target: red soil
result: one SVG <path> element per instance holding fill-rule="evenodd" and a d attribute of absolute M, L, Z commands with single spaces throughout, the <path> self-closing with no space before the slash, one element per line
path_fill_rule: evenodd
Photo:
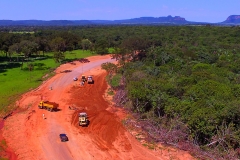
<path fill-rule="evenodd" d="M 0 121 L 0 148 L 4 149 L 2 150 L 0 150 L 0 158 L 4 157 L 2 158 L 5 158 L 6 157 L 10 159 L 11 160 L 17 160 L 17 157 L 13 150 L 11 148 L 4 144 L 5 140 L 2 135 L 2 133 L 1 129 L 2 129 L 4 125 L 4 121 Z"/>
<path fill-rule="evenodd" d="M 121 121 L 126 115 L 123 109 L 116 108 L 105 98 L 107 86 L 105 79 L 107 73 L 98 66 L 84 73 L 86 75 L 93 75 L 95 82 L 94 84 L 85 84 L 82 88 L 78 82 L 72 81 L 69 85 L 57 87 L 53 87 L 53 90 L 49 90 L 49 86 L 60 82 L 56 81 L 63 79 L 63 76 L 70 73 L 59 73 L 65 69 L 71 70 L 84 64 L 76 61 L 76 65 L 67 64 L 63 65 L 56 70 L 56 75 L 44 83 L 37 89 L 23 95 L 17 104 L 19 105 L 19 109 L 17 113 L 9 117 L 5 122 L 2 135 L 6 139 L 7 145 L 11 147 L 15 154 L 12 154 L 12 157 L 8 156 L 11 160 L 19 159 L 23 160 L 74 159 L 134 159 L 141 160 L 166 159 L 172 159 L 189 160 L 194 159 L 189 153 L 171 148 L 160 146 L 153 150 L 143 146 L 137 139 L 124 128 Z M 37 105 L 41 99 L 57 102 L 60 110 L 57 112 L 49 112 L 45 110 L 38 109 Z M 86 112 L 89 117 L 90 123 L 88 127 L 82 127 L 78 126 L 78 113 L 82 111 Z M 69 141 L 65 143 L 61 143 L 57 134 L 64 132 L 69 136 Z M 91 64 L 97 62 L 101 59 L 110 59 L 110 56 L 95 56 L 89 58 Z M 69 105 L 79 110 L 69 110 Z M 43 119 L 42 115 L 44 113 L 47 119 Z M 9 153 L 14 153 L 10 151 Z"/>

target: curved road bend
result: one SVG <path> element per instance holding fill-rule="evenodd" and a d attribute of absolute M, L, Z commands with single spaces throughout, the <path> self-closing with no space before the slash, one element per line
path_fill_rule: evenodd
<path fill-rule="evenodd" d="M 76 159 L 71 153 L 71 148 L 75 148 L 74 146 L 78 145 L 74 142 L 74 138 L 72 133 L 67 133 L 68 138 L 69 136 L 69 141 L 67 142 L 61 142 L 59 136 L 60 133 L 66 133 L 66 131 L 60 123 L 59 125 L 55 119 L 55 117 L 59 115 L 52 115 L 48 117 L 46 121 L 46 125 L 49 129 L 48 133 L 46 135 L 39 137 L 39 138 L 41 144 L 42 150 L 44 154 L 48 160 L 72 160 Z M 91 62 L 75 68 L 70 72 L 64 75 L 60 78 L 54 81 L 49 87 L 53 87 L 53 89 L 56 89 L 64 87 L 72 83 L 74 77 L 78 77 L 81 74 L 92 69 L 101 65 L 103 63 L 116 61 L 114 59 L 108 58 L 110 59 L 99 60 L 95 62 Z M 45 145 L 50 146 L 49 149 L 45 149 L 44 147 Z M 82 158 L 77 156 L 77 160 L 81 160 Z M 81 146 L 79 146 L 80 150 Z"/>
<path fill-rule="evenodd" d="M 84 64 L 81 66 L 75 68 L 70 72 L 66 74 L 59 79 L 55 80 L 49 87 L 53 87 L 53 89 L 56 88 L 60 87 L 64 87 L 72 83 L 74 77 L 77 77 L 85 72 L 90 70 L 101 65 L 103 63 L 117 61 L 114 59 L 108 58 L 110 59 L 105 59 L 94 62 L 90 62 L 86 64 Z"/>

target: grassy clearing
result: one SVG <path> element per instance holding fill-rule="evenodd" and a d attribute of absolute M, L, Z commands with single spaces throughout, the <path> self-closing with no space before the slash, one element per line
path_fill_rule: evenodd
<path fill-rule="evenodd" d="M 16 107 L 15 105 L 14 107 L 14 102 L 18 99 L 20 95 L 28 91 L 37 87 L 47 78 L 51 77 L 51 76 L 55 74 L 52 72 L 55 68 L 59 66 L 60 64 L 55 63 L 53 59 L 52 60 L 53 53 L 45 53 L 45 57 L 32 59 L 31 60 L 30 62 L 26 62 L 23 64 L 22 71 L 20 66 L 18 65 L 12 65 L 15 66 L 11 68 L 11 67 L 4 65 L 5 68 L 0 68 L 0 103 L 0 117 L 4 116 L 7 113 Z M 93 55 L 90 51 L 74 50 L 76 51 L 66 52 L 65 55 L 66 61 L 70 61 L 91 56 Z M 32 71 L 29 71 L 28 64 L 31 63 L 35 66 L 34 67 Z M 0 64 L 3 64 L 8 62 L 4 62 Z M 48 75 L 47 77 L 43 75 Z M 43 76 L 46 78 L 44 80 Z M 2 58 L 1 55 L 0 58 Z M 11 106 L 9 107 L 6 106 Z"/>
<path fill-rule="evenodd" d="M 36 32 L 32 31 L 33 32 L 27 31 L 11 31 L 8 33 L 19 34 L 34 34 Z"/>
<path fill-rule="evenodd" d="M 75 50 L 73 51 L 67 51 L 65 54 L 65 61 L 69 61 L 76 60 L 80 58 L 83 58 L 95 55 L 97 55 L 92 53 L 88 50 L 87 51 L 85 50 L 86 51 L 80 50 Z"/>

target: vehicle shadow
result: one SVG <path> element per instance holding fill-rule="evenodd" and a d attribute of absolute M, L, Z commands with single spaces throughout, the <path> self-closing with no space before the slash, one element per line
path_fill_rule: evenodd
<path fill-rule="evenodd" d="M 94 84 L 94 79 L 91 83 L 87 83 L 90 84 Z"/>
<path fill-rule="evenodd" d="M 62 109 L 57 108 L 56 110 L 55 108 L 55 112 L 58 112 L 62 110 Z"/>
<path fill-rule="evenodd" d="M 87 125 L 80 126 L 83 127 L 88 127 L 90 125 L 90 121 L 88 119 Z"/>

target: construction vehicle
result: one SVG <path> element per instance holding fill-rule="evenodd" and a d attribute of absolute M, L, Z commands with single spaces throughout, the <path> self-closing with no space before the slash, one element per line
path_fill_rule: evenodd
<path fill-rule="evenodd" d="M 88 76 L 87 80 L 88 84 L 93 84 L 94 82 L 94 81 L 92 76 Z"/>
<path fill-rule="evenodd" d="M 88 81 L 87 80 L 85 75 L 82 75 L 81 81 L 84 82 Z"/>
<path fill-rule="evenodd" d="M 59 135 L 61 142 L 64 142 L 69 141 L 69 140 L 66 134 L 61 134 Z"/>
<path fill-rule="evenodd" d="M 58 104 L 54 102 L 45 101 L 41 101 L 38 106 L 40 110 L 41 109 L 48 109 L 46 110 L 53 112 L 51 111 L 56 111 L 58 107 Z"/>
<path fill-rule="evenodd" d="M 73 81 L 77 81 L 78 79 L 79 78 L 75 77 L 74 76 Z"/>
<path fill-rule="evenodd" d="M 89 123 L 87 113 L 83 112 L 82 112 L 80 113 L 79 114 L 79 126 L 88 126 Z"/>

